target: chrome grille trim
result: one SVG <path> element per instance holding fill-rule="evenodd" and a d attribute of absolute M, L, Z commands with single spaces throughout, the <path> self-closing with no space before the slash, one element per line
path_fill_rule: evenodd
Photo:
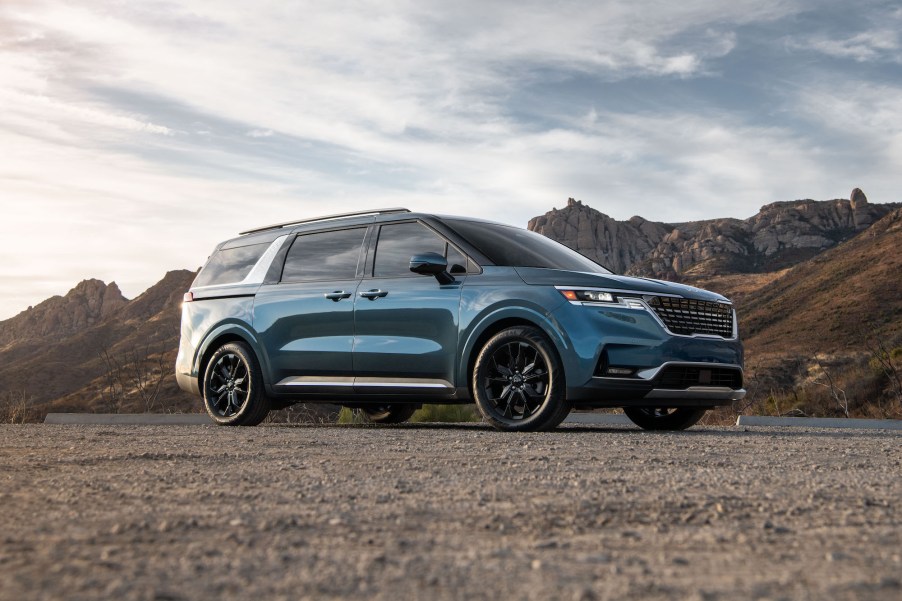
<path fill-rule="evenodd" d="M 734 337 L 734 312 L 732 306 L 725 303 L 692 299 L 657 296 L 645 297 L 647 304 L 666 326 L 669 331 L 679 335 L 707 335 L 728 338 Z"/>

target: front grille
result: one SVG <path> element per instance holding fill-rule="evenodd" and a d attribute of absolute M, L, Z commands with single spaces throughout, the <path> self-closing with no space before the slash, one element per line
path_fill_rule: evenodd
<path fill-rule="evenodd" d="M 716 335 L 728 338 L 733 338 L 733 313 L 731 305 L 723 303 L 671 297 L 656 297 L 646 299 L 651 307 L 672 333 L 684 335 L 701 334 Z"/>
<path fill-rule="evenodd" d="M 739 369 L 726 368 L 691 366 L 671 366 L 664 369 L 660 375 L 656 386 L 657 388 L 682 390 L 692 386 L 703 386 L 726 387 L 737 390 L 742 388 L 742 373 Z"/>

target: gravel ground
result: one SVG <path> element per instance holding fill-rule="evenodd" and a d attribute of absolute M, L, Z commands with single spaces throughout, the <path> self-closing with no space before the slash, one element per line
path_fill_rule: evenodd
<path fill-rule="evenodd" d="M 553 433 L 503 434 L 482 426 L 318 427 L 269 426 L 254 428 L 29 425 L 0 427 L 0 599 L 140 599 L 145 600 L 232 599 L 616 599 L 902 599 L 902 433 L 707 427 L 680 433 L 649 433 L 627 428 L 564 427 Z"/>

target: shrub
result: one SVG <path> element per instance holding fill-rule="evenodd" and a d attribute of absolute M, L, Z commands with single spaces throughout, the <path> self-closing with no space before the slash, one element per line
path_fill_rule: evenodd
<path fill-rule="evenodd" d="M 480 422 L 482 419 L 474 405 L 470 404 L 462 405 L 458 404 L 446 405 L 429 404 L 425 405 L 414 414 L 409 421 L 414 423 L 433 422 L 449 422 L 453 423 L 464 422 Z"/>
<path fill-rule="evenodd" d="M 427 404 L 413 414 L 409 422 L 416 423 L 440 422 L 444 423 L 477 422 L 481 421 L 481 417 L 476 410 L 474 405 L 463 405 L 457 404 L 449 405 Z M 358 425 L 369 423 L 360 410 L 343 407 L 338 415 L 337 423 Z"/>
<path fill-rule="evenodd" d="M 25 390 L 16 392 L 7 392 L 0 394 L 0 423 L 23 424 L 33 420 L 31 408 L 31 397 Z"/>

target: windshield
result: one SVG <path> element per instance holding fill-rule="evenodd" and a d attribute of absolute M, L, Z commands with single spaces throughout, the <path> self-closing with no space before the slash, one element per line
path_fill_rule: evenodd
<path fill-rule="evenodd" d="M 542 235 L 520 228 L 498 224 L 455 219 L 442 219 L 452 228 L 496 265 L 505 266 L 545 268 L 563 270 L 610 274 L 609 270 L 571 249 Z"/>

